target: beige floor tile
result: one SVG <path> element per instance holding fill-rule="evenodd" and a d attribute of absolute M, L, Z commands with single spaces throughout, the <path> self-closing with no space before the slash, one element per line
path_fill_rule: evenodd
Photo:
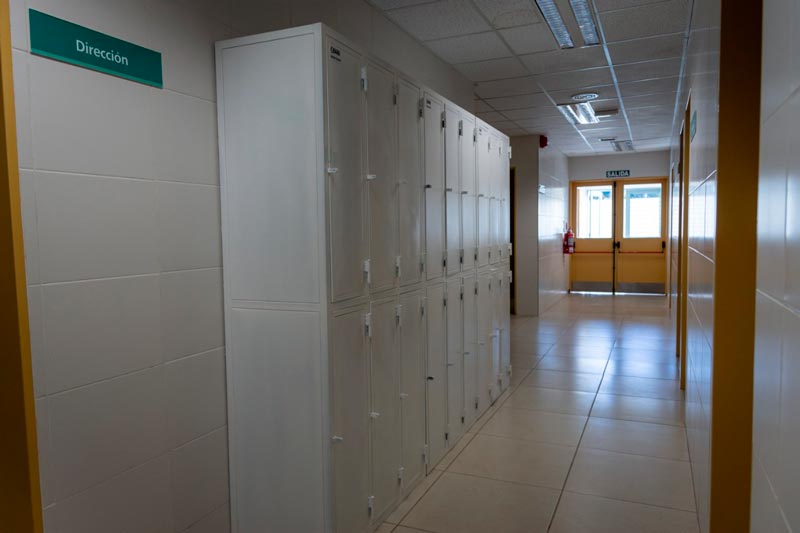
<path fill-rule="evenodd" d="M 539 361 L 535 368 L 542 370 L 552 370 L 565 372 L 586 373 L 603 374 L 606 366 L 606 361 L 599 358 L 568 357 L 546 356 Z"/>
<path fill-rule="evenodd" d="M 588 423 L 580 444 L 581 448 L 592 448 L 618 452 L 685 461 L 689 460 L 685 430 L 681 427 L 630 421 L 591 417 Z"/>
<path fill-rule="evenodd" d="M 696 513 L 675 510 L 635 503 L 565 492 L 561 498 L 550 531 L 552 533 L 617 533 L 621 532 L 642 533 L 695 533 L 699 531 Z"/>
<path fill-rule="evenodd" d="M 487 435 L 477 435 L 450 466 L 447 471 L 507 481 L 523 483 L 562 490 L 571 463 L 575 453 L 575 447 L 558 445 Z"/>
<path fill-rule="evenodd" d="M 675 340 L 666 338 L 658 339 L 639 337 L 625 337 L 618 340 L 614 348 L 637 348 L 663 351 L 674 347 Z"/>
<path fill-rule="evenodd" d="M 568 414 L 588 415 L 595 396 L 593 393 L 532 387 L 518 387 L 503 406 L 517 408 Z"/>
<path fill-rule="evenodd" d="M 606 374 L 600 386 L 600 393 L 651 398 L 673 400 L 677 401 L 683 399 L 683 393 L 677 380 L 666 379 L 656 379 Z"/>
<path fill-rule="evenodd" d="M 606 370 L 606 374 L 659 379 L 668 379 L 677 380 L 679 376 L 679 367 L 677 360 L 671 363 L 655 363 L 615 359 L 610 361 Z"/>
<path fill-rule="evenodd" d="M 504 407 L 493 416 L 479 432 L 480 434 L 500 436 L 570 446 L 577 446 L 587 418 L 582 416 Z"/>
<path fill-rule="evenodd" d="M 613 418 L 618 419 L 658 423 L 683 426 L 684 420 L 684 407 L 683 402 L 648 398 L 602 394 L 598 394 L 591 413 L 593 417 Z"/>
<path fill-rule="evenodd" d="M 528 376 L 532 369 L 533 368 L 519 368 L 515 367 L 512 362 L 512 374 L 510 382 L 511 386 L 515 387 L 521 384 L 522 381 Z"/>
<path fill-rule="evenodd" d="M 510 363 L 513 368 L 525 368 L 529 369 L 535 367 L 540 360 L 541 360 L 543 356 L 539 355 L 523 353 L 511 352 Z"/>
<path fill-rule="evenodd" d="M 402 526 L 398 526 L 394 531 L 393 529 L 394 533 L 428 533 L 423 530 L 408 527 Z"/>
<path fill-rule="evenodd" d="M 516 483 L 512 483 L 446 472 L 403 521 L 401 525 L 439 533 L 484 533 L 491 532 L 514 533 L 528 533 L 538 531 L 546 531 L 558 498 L 559 491 L 555 490 Z"/>
<path fill-rule="evenodd" d="M 556 343 L 547 353 L 548 356 L 571 357 L 577 357 L 598 359 L 607 360 L 611 351 L 610 346 L 596 345 L 590 343 L 570 344 Z"/>
<path fill-rule="evenodd" d="M 688 462 L 671 460 L 590 449 L 579 449 L 569 475 L 565 489 L 571 492 L 593 495 L 695 512 L 694 496 L 690 466 Z"/>
<path fill-rule="evenodd" d="M 652 350 L 629 348 L 616 348 L 611 351 L 611 360 L 639 361 L 660 364 L 666 364 L 678 361 L 674 350 Z"/>
<path fill-rule="evenodd" d="M 447 469 L 455 459 L 464 449 L 474 437 L 476 433 L 465 433 L 449 450 L 435 467 L 437 470 L 447 470 Z"/>
<path fill-rule="evenodd" d="M 521 384 L 523 386 L 549 388 L 564 390 L 570 390 L 588 392 L 597 392 L 603 375 L 595 374 L 576 373 L 534 369 Z"/>
<path fill-rule="evenodd" d="M 383 522 L 375 531 L 375 533 L 390 533 L 395 530 L 396 524 L 389 523 Z"/>
<path fill-rule="evenodd" d="M 511 339 L 511 351 L 517 353 L 529 353 L 533 354 L 544 355 L 558 339 L 558 335 L 544 334 L 540 334 L 534 339 L 525 339 L 517 337 Z"/>
<path fill-rule="evenodd" d="M 385 519 L 385 522 L 395 524 L 399 523 L 402 519 L 434 484 L 442 474 L 442 470 L 434 470 L 426 477 L 411 491 L 407 497 L 403 499 L 396 509 Z"/>

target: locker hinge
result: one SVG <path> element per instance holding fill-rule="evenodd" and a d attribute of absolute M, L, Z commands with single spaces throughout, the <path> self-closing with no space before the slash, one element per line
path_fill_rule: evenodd
<path fill-rule="evenodd" d="M 477 246 L 474 250 L 474 261 L 478 262 L 478 249 Z"/>
<path fill-rule="evenodd" d="M 463 120 L 460 120 L 458 124 L 458 135 L 459 137 L 463 136 Z"/>
<path fill-rule="evenodd" d="M 460 253 L 459 258 L 459 263 L 463 265 L 464 261 L 464 249 L 461 249 L 459 253 Z"/>
<path fill-rule="evenodd" d="M 423 118 L 424 114 L 424 98 L 420 98 L 419 100 L 418 107 L 418 116 L 419 118 Z"/>
<path fill-rule="evenodd" d="M 363 265 L 363 271 L 366 278 L 366 282 L 367 284 L 371 284 L 371 268 L 370 259 L 365 259 Z"/>
<path fill-rule="evenodd" d="M 460 300 L 464 301 L 463 300 L 464 298 L 464 289 L 463 284 L 460 288 Z"/>
<path fill-rule="evenodd" d="M 398 326 L 402 327 L 402 304 L 399 304 L 395 306 L 395 310 L 396 322 Z"/>
<path fill-rule="evenodd" d="M 393 105 L 397 106 L 398 102 L 399 88 L 399 84 L 395 82 L 393 85 Z"/>
<path fill-rule="evenodd" d="M 424 253 L 420 258 L 420 273 L 424 273 L 425 265 L 425 258 Z"/>
<path fill-rule="evenodd" d="M 404 475 L 404 467 L 399 467 L 398 470 L 398 480 L 399 484 L 403 485 Z"/>
<path fill-rule="evenodd" d="M 465 417 L 462 413 L 461 419 L 461 423 L 464 424 L 465 422 Z"/>
<path fill-rule="evenodd" d="M 474 294 L 478 296 L 479 284 L 476 280 L 474 288 Z"/>
<path fill-rule="evenodd" d="M 448 442 L 449 442 L 449 433 L 447 432 L 445 432 L 445 441 Z"/>
<path fill-rule="evenodd" d="M 444 111 L 441 114 L 441 128 L 446 128 L 446 115 Z"/>
<path fill-rule="evenodd" d="M 479 407 L 479 398 L 477 395 L 474 400 L 474 404 L 476 411 Z"/>
<path fill-rule="evenodd" d="M 491 250 L 488 250 L 488 257 L 490 261 L 491 259 L 491 254 L 492 256 Z"/>
<path fill-rule="evenodd" d="M 369 91 L 368 90 L 367 67 L 363 66 L 365 67 L 361 67 L 361 81 L 360 79 L 361 89 L 365 92 Z"/>
<path fill-rule="evenodd" d="M 369 338 L 371 338 L 372 334 L 371 315 L 371 313 L 366 313 L 364 316 L 365 335 Z"/>
<path fill-rule="evenodd" d="M 395 263 L 395 267 L 396 277 L 399 278 L 401 277 L 401 272 L 402 256 L 397 255 L 396 258 Z"/>
<path fill-rule="evenodd" d="M 473 143 L 476 144 L 477 142 L 477 128 L 473 128 Z"/>
<path fill-rule="evenodd" d="M 426 304 L 426 299 L 424 298 L 422 298 L 420 303 L 420 307 L 421 315 L 425 316 Z"/>
<path fill-rule="evenodd" d="M 445 294 L 443 297 L 443 306 L 446 307 L 447 307 L 448 299 L 446 293 Z"/>
<path fill-rule="evenodd" d="M 446 251 L 442 261 L 442 265 L 445 270 L 447 267 L 447 260 Z"/>
<path fill-rule="evenodd" d="M 422 451 L 424 464 L 428 465 L 430 464 L 429 459 L 429 447 L 427 444 L 423 446 L 423 453 Z"/>
<path fill-rule="evenodd" d="M 373 494 L 367 498 L 368 512 L 368 514 L 371 516 L 373 512 L 374 508 L 374 502 L 375 498 Z"/>

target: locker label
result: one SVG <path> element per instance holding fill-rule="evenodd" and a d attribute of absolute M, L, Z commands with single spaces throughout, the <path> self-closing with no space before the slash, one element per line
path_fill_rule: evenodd
<path fill-rule="evenodd" d="M 338 62 L 341 62 L 341 51 L 335 47 L 334 46 L 330 46 L 330 58 L 331 58 Z"/>

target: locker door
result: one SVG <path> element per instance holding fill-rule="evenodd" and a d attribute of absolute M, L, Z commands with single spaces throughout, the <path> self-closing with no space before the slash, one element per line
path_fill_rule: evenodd
<path fill-rule="evenodd" d="M 483 413 L 491 404 L 494 400 L 492 395 L 495 378 L 493 374 L 492 353 L 492 324 L 494 309 L 491 297 L 491 273 L 481 273 L 478 278 L 477 318 L 478 330 L 478 395 L 479 401 L 478 414 Z"/>
<path fill-rule="evenodd" d="M 477 223 L 478 233 L 478 266 L 481 267 L 488 265 L 490 262 L 490 235 L 491 231 L 490 226 L 490 198 L 478 195 L 478 219 Z"/>
<path fill-rule="evenodd" d="M 331 429 L 332 433 L 333 489 L 335 530 L 340 533 L 347 533 L 366 530 L 369 522 L 368 499 L 370 493 L 369 454 L 364 451 L 369 449 L 369 436 L 367 362 L 365 331 L 365 321 L 366 309 L 360 308 L 354 311 L 332 318 L 331 388 L 332 414 Z"/>
<path fill-rule="evenodd" d="M 429 188 L 425 190 L 426 224 L 426 261 L 427 280 L 443 277 L 446 262 L 445 247 L 445 206 L 444 191 Z"/>
<path fill-rule="evenodd" d="M 422 281 L 422 256 L 423 252 L 422 241 L 423 174 L 422 149 L 422 120 L 420 116 L 420 91 L 418 87 L 401 78 L 398 81 L 398 127 L 399 137 L 398 172 L 400 271 L 400 284 L 404 286 Z"/>
<path fill-rule="evenodd" d="M 492 320 L 491 338 L 492 358 L 492 373 L 493 377 L 492 392 L 492 399 L 493 401 L 499 397 L 501 390 L 501 323 L 503 298 L 502 297 L 502 283 L 503 274 L 500 270 L 495 270 L 491 280 L 491 295 L 493 313 Z"/>
<path fill-rule="evenodd" d="M 477 131 L 475 128 L 475 119 L 470 115 L 462 115 L 461 167 L 461 192 L 470 195 L 477 195 L 476 182 L 476 169 L 475 148 L 477 141 Z"/>
<path fill-rule="evenodd" d="M 477 168 L 477 193 L 487 198 L 491 196 L 491 177 L 490 136 L 488 131 L 485 126 L 477 125 L 477 132 L 476 154 Z"/>
<path fill-rule="evenodd" d="M 489 260 L 490 264 L 496 264 L 499 260 L 499 254 L 498 250 L 499 244 L 499 224 L 500 210 L 498 198 L 492 197 L 489 202 L 490 219 L 489 238 Z"/>
<path fill-rule="evenodd" d="M 447 274 L 450 275 L 460 272 L 462 259 L 461 256 L 462 245 L 461 240 L 461 196 L 459 192 L 449 190 L 445 192 L 446 204 L 446 222 Z"/>
<path fill-rule="evenodd" d="M 456 443 L 463 433 L 465 420 L 464 403 L 464 359 L 463 334 L 462 279 L 457 278 L 447 281 L 447 333 L 447 393 L 448 397 L 447 436 L 448 446 Z"/>
<path fill-rule="evenodd" d="M 445 121 L 444 133 L 445 137 L 445 188 L 449 191 L 459 191 L 460 187 L 460 140 L 461 130 L 460 115 L 455 109 L 446 104 L 444 113 Z"/>
<path fill-rule="evenodd" d="M 461 202 L 462 230 L 462 240 L 463 260 L 462 269 L 466 272 L 474 267 L 477 253 L 477 241 L 476 237 L 477 223 L 477 198 L 473 195 L 461 195 Z"/>
<path fill-rule="evenodd" d="M 460 150 L 462 130 L 462 125 L 459 112 L 450 106 L 445 105 L 445 172 L 446 230 L 447 274 L 454 274 L 459 272 L 461 267 L 461 224 L 460 201 L 460 165 L 461 157 Z"/>
<path fill-rule="evenodd" d="M 340 54 L 329 54 L 327 61 L 328 165 L 328 201 L 331 265 L 331 297 L 334 302 L 363 294 L 365 286 L 364 264 L 367 257 L 364 204 L 364 181 L 362 172 L 363 126 L 363 105 L 361 85 L 361 59 L 359 55 L 332 39 L 329 48 Z"/>
<path fill-rule="evenodd" d="M 501 286 L 502 300 L 500 309 L 501 315 L 500 350 L 502 389 L 504 390 L 508 388 L 510 384 L 511 373 L 510 350 L 510 272 L 506 266 L 503 272 L 503 282 Z"/>
<path fill-rule="evenodd" d="M 373 303 L 370 312 L 370 349 L 371 397 L 370 420 L 371 420 L 372 494 L 374 498 L 372 516 L 379 517 L 395 502 L 399 494 L 401 471 L 401 428 L 397 344 L 397 339 L 400 319 L 399 314 L 400 309 L 395 298 L 378 303 Z"/>
<path fill-rule="evenodd" d="M 370 265 L 371 290 L 378 291 L 392 288 L 395 284 L 397 272 L 397 183 L 395 163 L 397 137 L 395 104 L 394 77 L 393 73 L 368 62 L 367 69 L 366 111 L 367 115 L 367 143 L 368 165 L 367 176 L 369 205 Z"/>
<path fill-rule="evenodd" d="M 476 295 L 477 285 L 477 278 L 473 277 L 464 278 L 463 322 L 464 366 L 464 394 L 465 416 L 465 427 L 469 427 L 477 419 L 479 400 L 477 391 L 478 379 L 478 361 L 479 353 L 477 341 L 477 299 Z"/>
<path fill-rule="evenodd" d="M 401 311 L 400 356 L 401 371 L 400 376 L 400 392 L 402 415 L 402 451 L 403 487 L 410 487 L 424 474 L 424 449 L 426 441 L 425 412 L 426 375 L 425 360 L 425 318 L 422 292 L 415 292 L 400 296 Z"/>
<path fill-rule="evenodd" d="M 428 468 L 430 472 L 442 457 L 446 447 L 445 435 L 447 422 L 446 359 L 447 355 L 446 336 L 446 309 L 444 303 L 445 292 L 444 285 L 440 284 L 427 288 L 426 308 L 427 320 L 427 374 L 426 378 L 427 388 L 427 431 L 428 453 Z"/>
<path fill-rule="evenodd" d="M 426 93 L 424 97 L 424 106 L 425 182 L 427 187 L 440 190 L 444 190 L 445 184 L 444 135 L 444 106 L 441 101 Z"/>

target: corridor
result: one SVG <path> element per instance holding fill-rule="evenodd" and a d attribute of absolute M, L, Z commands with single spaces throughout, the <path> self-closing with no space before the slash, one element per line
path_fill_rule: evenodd
<path fill-rule="evenodd" d="M 674 336 L 665 298 L 654 296 L 624 296 L 570 295 L 539 318 L 512 318 L 512 385 L 377 531 L 407 533 L 423 531 L 440 533 L 499 532 L 698 532 L 691 473 L 683 417 L 683 396 L 678 384 L 678 368 L 674 353 Z"/>

